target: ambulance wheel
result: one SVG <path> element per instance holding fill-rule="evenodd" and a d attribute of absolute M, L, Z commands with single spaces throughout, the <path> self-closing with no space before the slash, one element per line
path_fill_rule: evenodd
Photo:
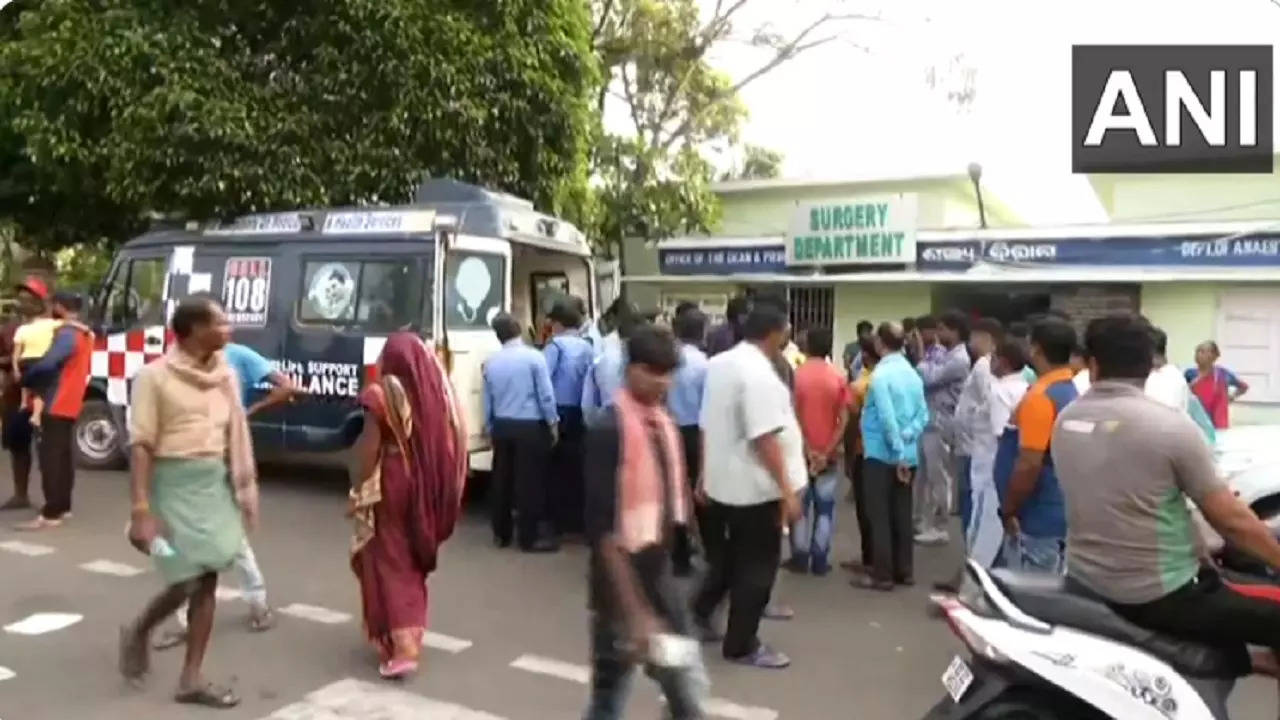
<path fill-rule="evenodd" d="M 108 403 L 102 400 L 88 399 L 85 403 L 75 426 L 74 435 L 75 459 L 78 467 L 96 470 L 112 470 L 124 468 L 125 464 L 120 435 Z"/>

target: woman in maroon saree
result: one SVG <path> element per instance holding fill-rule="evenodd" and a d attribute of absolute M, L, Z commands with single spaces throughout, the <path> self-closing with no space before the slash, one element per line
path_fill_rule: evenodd
<path fill-rule="evenodd" d="M 350 564 L 360 583 L 365 634 L 380 654 L 380 673 L 387 678 L 402 677 L 416 671 L 422 639 L 427 625 L 427 576 L 436 568 L 439 546 L 451 535 L 459 513 L 466 467 L 466 434 L 456 399 L 442 363 L 416 335 L 400 332 L 388 339 L 377 366 L 377 381 L 369 383 L 359 398 L 366 412 L 363 431 L 355 446 L 355 466 L 349 509 L 355 524 Z"/>

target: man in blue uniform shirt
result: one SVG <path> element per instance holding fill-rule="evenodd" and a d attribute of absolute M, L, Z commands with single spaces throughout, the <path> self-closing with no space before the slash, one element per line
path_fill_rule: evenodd
<path fill-rule="evenodd" d="M 560 533 L 579 534 L 583 531 L 584 513 L 584 496 L 582 462 L 584 426 L 580 404 L 585 377 L 593 361 L 592 345 L 576 333 L 582 318 L 571 300 L 566 298 L 555 302 L 548 315 L 553 335 L 543 349 L 550 376 L 559 418 L 559 441 L 553 450 L 551 482 L 548 491 L 551 507 L 550 514 Z"/>
<path fill-rule="evenodd" d="M 519 515 L 515 535 L 521 549 L 527 552 L 555 552 L 559 545 L 546 531 L 547 501 L 546 482 L 559 419 L 548 367 L 543 354 L 522 342 L 520 324 L 511 315 L 500 313 L 491 324 L 503 347 L 486 361 L 483 370 L 485 429 L 494 447 L 493 496 L 491 500 L 492 526 L 496 543 L 501 547 L 509 546 L 512 540 L 512 504 Z"/>
<path fill-rule="evenodd" d="M 706 328 L 706 316 L 696 306 L 678 311 L 672 324 L 678 343 L 680 362 L 674 373 L 672 384 L 667 394 L 668 410 L 680 433 L 691 492 L 695 488 L 701 468 L 701 435 L 699 423 L 708 359 L 699 348 L 704 339 Z M 673 557 L 674 569 L 678 576 L 686 576 L 691 573 L 692 544 L 684 527 L 674 537 Z"/>

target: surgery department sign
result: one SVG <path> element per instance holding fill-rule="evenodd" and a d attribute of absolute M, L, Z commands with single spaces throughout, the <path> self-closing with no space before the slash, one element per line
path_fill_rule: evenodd
<path fill-rule="evenodd" d="M 913 193 L 893 196 L 873 197 L 799 205 L 791 221 L 786 246 L 786 261 L 788 266 L 821 266 L 867 264 L 908 264 L 916 261 L 916 230 L 918 215 L 918 196 Z"/>

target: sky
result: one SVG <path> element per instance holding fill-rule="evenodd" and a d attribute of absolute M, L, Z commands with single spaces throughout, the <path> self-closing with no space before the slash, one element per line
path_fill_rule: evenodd
<path fill-rule="evenodd" d="M 787 30 L 831 10 L 878 15 L 881 20 L 840 24 L 842 38 L 797 58 L 747 86 L 741 95 L 751 112 L 743 140 L 783 152 L 785 177 L 838 179 L 964 172 L 970 161 L 982 164 L 984 184 L 1033 224 L 1106 221 L 1084 179 L 1070 172 L 1070 56 L 1072 44 L 1274 44 L 1280 36 L 1280 0 L 1079 0 L 1051 2 L 1022 0 L 750 0 L 739 26 L 746 28 L 768 19 Z M 975 72 L 976 98 L 967 112 L 959 112 L 924 82 L 928 66 L 942 65 L 959 53 Z M 737 79 L 756 68 L 763 58 L 757 50 L 733 42 L 715 49 L 712 62 Z M 1280 100 L 1280 74 L 1275 75 L 1276 98 Z M 701 0 L 709 10 L 716 0 Z M 1275 134 L 1280 139 L 1280 110 Z"/>

